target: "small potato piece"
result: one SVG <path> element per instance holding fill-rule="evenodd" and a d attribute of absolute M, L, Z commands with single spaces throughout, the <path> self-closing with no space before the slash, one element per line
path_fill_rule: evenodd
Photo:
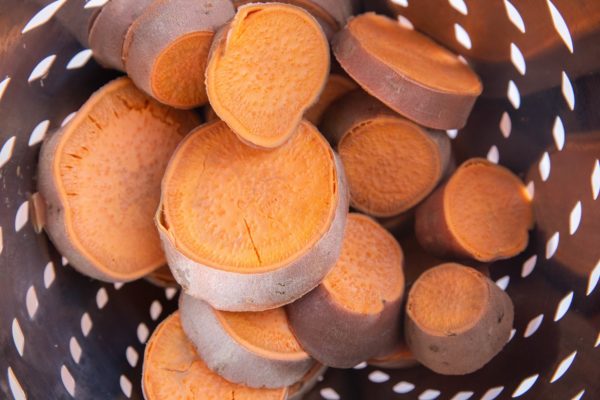
<path fill-rule="evenodd" d="M 356 90 L 346 95 L 330 107 L 321 124 L 321 129 L 328 139 L 336 144 L 336 148 L 341 157 L 348 180 L 351 206 L 371 216 L 383 218 L 397 217 L 408 211 L 430 194 L 444 176 L 450 164 L 451 154 L 450 142 L 445 132 L 424 129 L 416 124 L 402 117 L 362 90 Z"/>
<path fill-rule="evenodd" d="M 402 250 L 391 234 L 369 217 L 351 212 L 348 218 L 341 255 L 335 266 L 316 289 L 295 302 L 287 306 L 288 314 L 293 331 L 303 348 L 318 361 L 325 365 L 340 368 L 349 368 L 372 357 L 382 356 L 392 351 L 398 342 L 401 333 L 400 324 L 400 313 L 404 289 L 403 260 Z"/>
<path fill-rule="evenodd" d="M 425 271 L 414 284 L 409 293 L 406 307 L 405 328 L 406 341 L 415 358 L 422 364 L 436 372 L 448 375 L 459 375 L 471 373 L 481 368 L 495 356 L 504 346 L 508 340 L 513 324 L 514 313 L 512 301 L 496 284 L 474 269 L 455 263 L 446 263 Z"/>
<path fill-rule="evenodd" d="M 291 385 L 301 380 L 313 366 L 315 362 L 300 346 L 290 329 L 285 311 L 282 307 L 260 312 L 234 312 L 218 311 L 205 302 L 183 293 L 180 298 L 180 311 L 183 328 L 207 366 L 220 375 L 232 382 L 258 388 L 262 387 L 275 388 Z"/>
<path fill-rule="evenodd" d="M 142 381 L 142 388 L 145 400 L 181 400 L 188 399 L 219 400 L 231 398 L 238 400 L 286 400 L 288 388 L 270 389 L 256 389 L 229 382 L 209 369 L 197 353 L 183 331 L 178 311 L 167 318 L 157 327 L 147 343 L 144 358 Z"/>
<path fill-rule="evenodd" d="M 135 21 L 127 32 L 123 49 L 123 56 L 126 71 L 138 87 L 159 101 L 176 108 L 189 109 L 206 104 L 207 100 L 204 75 L 211 45 L 216 31 L 234 15 L 233 6 L 229 0 L 155 0 Z"/>
<path fill-rule="evenodd" d="M 275 148 L 286 142 L 296 131 L 306 109 L 316 102 L 325 84 L 329 70 L 330 56 L 328 42 L 320 26 L 308 12 L 299 7 L 278 3 L 254 3 L 240 7 L 234 19 L 217 34 L 212 45 L 206 72 L 206 85 L 208 97 L 215 112 L 236 134 L 245 143 L 258 148 Z"/>
<path fill-rule="evenodd" d="M 455 55 L 419 32 L 403 27 L 390 18 L 372 13 L 365 13 L 350 20 L 344 29 L 337 33 L 332 42 L 332 48 L 337 59 L 346 72 L 369 93 L 400 114 L 424 126 L 437 129 L 456 129 L 464 126 L 476 99 L 482 91 L 482 85 L 476 74 Z"/>
<path fill-rule="evenodd" d="M 438 256 L 452 256 L 470 258 L 484 262 L 513 257 L 525 249 L 528 242 L 528 231 L 533 227 L 534 221 L 531 201 L 524 185 L 519 178 L 506 168 L 483 159 L 473 158 L 463 163 L 454 173 L 445 185 L 439 188 L 422 204 L 418 208 L 416 214 L 415 231 L 417 238 L 424 249 Z"/>
<path fill-rule="evenodd" d="M 120 78 L 106 84 L 91 96 L 68 124 L 49 136 L 40 152 L 38 189 L 45 202 L 45 229 L 53 243 L 77 270 L 89 276 L 106 281 L 125 281 L 137 279 L 166 264 L 158 233 L 153 225 L 153 217 L 160 200 L 160 183 L 169 159 L 184 135 L 198 124 L 198 118 L 191 112 L 171 109 L 153 100 L 136 88 L 129 78 Z"/>

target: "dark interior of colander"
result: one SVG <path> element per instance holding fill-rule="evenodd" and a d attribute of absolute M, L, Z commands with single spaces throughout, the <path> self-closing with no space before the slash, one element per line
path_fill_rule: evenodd
<path fill-rule="evenodd" d="M 376 369 L 363 363 L 350 370 L 329 370 L 310 395 L 308 399 L 486 399 L 519 397 L 537 399 L 600 399 L 600 388 L 600 218 L 600 2 L 593 0 L 365 0 L 365 7 L 398 16 L 399 23 L 419 29 L 468 59 L 480 74 L 486 88 L 463 131 L 449 131 L 458 161 L 477 155 L 507 166 L 524 178 L 535 204 L 538 221 L 527 251 L 513 259 L 490 265 L 491 278 L 510 295 L 515 305 L 514 333 L 504 350 L 484 368 L 470 375 L 455 377 L 438 375 L 422 367 L 397 370 Z M 144 281 L 114 285 L 97 282 L 75 272 L 42 234 L 36 234 L 29 220 L 29 196 L 36 191 L 36 163 L 41 140 L 68 119 L 94 90 L 116 75 L 99 67 L 91 58 L 91 51 L 82 47 L 61 24 L 76 12 L 90 12 L 105 0 L 0 0 L 0 346 L 0 397 L 20 399 L 89 399 L 142 398 L 140 382 L 145 341 L 156 325 L 176 307 L 176 290 L 159 288 Z"/>

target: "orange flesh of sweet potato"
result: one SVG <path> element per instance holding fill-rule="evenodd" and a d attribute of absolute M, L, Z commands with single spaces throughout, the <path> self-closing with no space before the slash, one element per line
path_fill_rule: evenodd
<path fill-rule="evenodd" d="M 204 72 L 206 68 L 207 56 L 214 36 L 214 32 L 194 32 L 179 38 L 163 51 L 157 58 L 151 73 L 151 85 L 153 94 L 159 101 L 186 108 L 197 105 L 205 104 L 208 100 L 204 83 Z"/>
<path fill-rule="evenodd" d="M 152 215 L 158 204 L 161 178 L 169 158 L 182 136 L 168 121 L 155 118 L 150 110 L 129 108 L 126 96 L 121 100 L 117 95 L 96 105 L 95 110 L 88 115 L 88 120 L 78 127 L 62 145 L 57 163 L 63 189 L 67 197 L 72 217 L 72 229 L 82 246 L 96 258 L 122 272 L 127 272 L 146 265 L 162 263 L 163 259 L 157 236 L 152 227 Z M 116 118 L 110 116 L 105 121 L 99 122 L 104 113 L 114 112 Z"/>
<path fill-rule="evenodd" d="M 57 226 L 49 226 L 50 236 L 61 241 L 66 240 L 83 256 L 96 272 L 91 275 L 102 278 L 129 279 L 139 277 L 165 263 L 160 241 L 152 222 L 160 197 L 160 183 L 171 154 L 184 135 L 197 124 L 197 118 L 191 113 L 169 109 L 150 99 L 136 88 L 128 78 L 122 78 L 111 82 L 99 90 L 79 111 L 74 119 L 51 139 L 53 155 L 42 154 L 42 160 L 50 155 L 51 163 L 41 171 L 41 188 L 46 188 L 52 183 L 55 191 L 42 193 L 46 200 L 54 198 L 56 192 L 64 205 L 64 223 L 57 223 L 65 232 L 52 235 Z M 72 262 L 78 258 L 66 254 Z"/>
<path fill-rule="evenodd" d="M 175 313 L 162 322 L 156 329 L 146 346 L 142 383 L 145 400 L 176 400 L 195 399 L 218 400 L 225 399 L 250 400 L 254 399 L 269 400 L 284 400 L 287 396 L 287 388 L 275 389 L 255 389 L 229 382 L 210 370 L 197 354 L 192 344 L 184 334 L 178 313 Z"/>
<path fill-rule="evenodd" d="M 308 124 L 302 122 L 297 134 L 287 143 L 275 151 L 267 152 L 249 147 L 240 142 L 224 123 L 220 121 L 205 126 L 202 133 L 188 137 L 175 154 L 167 170 L 163 183 L 163 205 L 165 222 L 171 235 L 176 238 L 178 248 L 193 260 L 221 269 L 246 273 L 269 271 L 311 249 L 312 245 L 328 230 L 334 215 L 337 195 L 336 172 L 331 150 L 322 136 Z"/>
<path fill-rule="evenodd" d="M 393 237 L 369 218 L 359 214 L 350 214 L 348 220 L 343 243 L 341 256 L 333 269 L 327 275 L 322 284 L 337 304 L 352 312 L 364 314 L 375 314 L 381 311 L 386 303 L 395 301 L 402 297 L 404 289 L 404 277 L 402 271 L 403 255 L 399 246 Z"/>
<path fill-rule="evenodd" d="M 290 329 L 286 314 L 284 308 L 275 308 L 275 309 L 259 312 L 237 312 L 215 311 L 225 327 L 232 335 L 242 341 L 270 352 L 286 354 L 302 354 L 306 356 L 303 350 Z"/>
<path fill-rule="evenodd" d="M 444 164 L 437 143 L 422 129 L 409 121 L 388 116 L 380 116 L 366 121 L 350 130 L 342 137 L 337 147 L 348 177 L 352 205 L 374 216 L 385 217 L 397 215 L 411 208 L 425 197 L 437 184 L 443 172 Z"/>
<path fill-rule="evenodd" d="M 456 333 L 461 332 L 473 326 L 481 317 L 487 305 L 488 289 L 485 281 L 476 274 L 467 273 L 451 268 L 438 268 L 433 271 L 425 272 L 426 279 L 422 278 L 416 281 L 411 292 L 411 301 L 409 305 L 411 313 L 424 330 L 432 332 L 449 332 Z"/>
<path fill-rule="evenodd" d="M 279 146 L 294 134 L 305 110 L 316 101 L 325 83 L 329 69 L 329 51 L 327 41 L 319 25 L 309 13 L 298 7 L 276 3 L 242 5 L 227 28 L 218 33 L 213 43 L 206 72 L 207 95 L 216 114 L 245 142 L 258 147 L 271 148 Z"/>
<path fill-rule="evenodd" d="M 445 214 L 450 231 L 454 233 L 456 240 L 466 249 L 473 252 L 477 259 L 487 259 L 500 256 L 511 257 L 524 250 L 528 241 L 528 230 L 533 226 L 533 213 L 531 203 L 525 187 L 518 177 L 505 168 L 486 162 L 474 163 L 459 169 L 448 183 L 444 200 Z"/>

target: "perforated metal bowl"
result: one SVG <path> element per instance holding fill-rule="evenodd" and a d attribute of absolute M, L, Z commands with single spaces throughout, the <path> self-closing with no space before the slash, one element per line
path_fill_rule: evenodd
<path fill-rule="evenodd" d="M 514 259 L 490 265 L 491 278 L 511 295 L 516 308 L 514 332 L 504 351 L 480 371 L 461 377 L 440 376 L 422 367 L 399 370 L 377 369 L 361 364 L 350 370 L 330 370 L 307 398 L 311 399 L 486 399 L 518 397 L 536 399 L 600 399 L 600 237 L 600 150 L 600 25 L 600 2 L 596 0 L 391 0 L 387 12 L 402 15 L 399 22 L 424 31 L 471 61 L 481 75 L 487 89 L 464 130 L 450 132 L 458 159 L 479 155 L 508 166 L 528 182 L 540 219 L 526 252 Z M 96 0 L 45 1 L 0 0 L 0 348 L 0 397 L 20 399 L 90 399 L 141 398 L 140 379 L 144 343 L 159 321 L 175 309 L 175 289 L 164 290 L 142 281 L 120 285 L 103 284 L 76 273 L 41 234 L 36 234 L 28 220 L 28 198 L 36 190 L 35 171 L 40 143 L 49 132 L 63 124 L 94 90 L 116 75 L 94 64 L 90 51 L 81 47 L 63 23 L 104 3 Z M 384 0 L 365 3 L 368 8 L 384 9 Z"/>

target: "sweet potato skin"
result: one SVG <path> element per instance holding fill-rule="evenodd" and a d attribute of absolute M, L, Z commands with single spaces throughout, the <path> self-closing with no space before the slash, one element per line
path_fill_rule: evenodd
<path fill-rule="evenodd" d="M 230 311 L 261 311 L 285 305 L 297 299 L 317 286 L 333 266 L 339 257 L 344 229 L 349 206 L 349 197 L 343 167 L 338 156 L 332 151 L 336 167 L 338 198 L 335 214 L 329 230 L 320 238 L 311 251 L 300 256 L 300 258 L 284 267 L 271 271 L 255 274 L 246 274 L 218 269 L 195 262 L 179 252 L 174 245 L 174 241 L 162 218 L 162 205 L 159 206 L 155 219 L 169 266 L 175 278 L 187 294 L 204 300 L 216 309 Z"/>
<path fill-rule="evenodd" d="M 99 12 L 92 25 L 89 34 L 89 43 L 95 58 L 100 64 L 106 67 L 116 69 L 125 72 L 125 68 L 122 56 L 123 52 L 123 47 L 128 29 L 133 22 L 144 10 L 148 6 L 152 3 L 152 0 L 110 0 Z"/>
<path fill-rule="evenodd" d="M 427 367 L 440 374 L 453 375 L 461 375 L 473 372 L 481 368 L 502 349 L 508 340 L 513 325 L 514 315 L 513 305 L 508 295 L 482 274 L 477 272 L 487 283 L 489 290 L 489 306 L 479 321 L 472 327 L 463 332 L 429 332 L 420 328 L 408 306 L 405 319 L 405 336 L 407 344 L 417 360 Z M 410 293 L 408 302 L 410 305 Z"/>
<path fill-rule="evenodd" d="M 242 384 L 251 387 L 277 388 L 291 385 L 300 380 L 315 363 L 308 355 L 302 359 L 291 360 L 279 359 L 270 359 L 253 352 L 249 349 L 236 341 L 224 328 L 210 305 L 203 301 L 182 293 L 179 303 L 182 325 L 187 335 L 194 344 L 199 354 L 208 367 L 231 382 Z"/>
<path fill-rule="evenodd" d="M 303 348 L 315 359 L 325 365 L 337 368 L 350 368 L 370 358 L 385 355 L 394 349 L 401 336 L 400 315 L 402 304 L 402 297 L 392 302 L 386 302 L 381 313 L 369 315 L 363 315 L 351 312 L 338 305 L 324 286 L 320 285 L 310 293 L 286 307 L 292 330 Z"/>
<path fill-rule="evenodd" d="M 464 126 L 477 97 L 464 94 L 459 95 L 447 92 L 437 92 L 432 97 L 432 91 L 399 75 L 391 67 L 371 56 L 356 37 L 347 29 L 343 29 L 334 36 L 332 43 L 332 48 L 335 56 L 346 72 L 367 92 L 380 100 L 393 110 L 426 127 L 437 129 L 460 129 Z"/>

